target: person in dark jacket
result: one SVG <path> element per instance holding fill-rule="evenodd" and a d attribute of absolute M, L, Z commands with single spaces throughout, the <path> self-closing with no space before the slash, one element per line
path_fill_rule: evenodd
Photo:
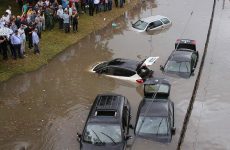
<path fill-rule="evenodd" d="M 8 53 L 7 42 L 7 38 L 4 36 L 0 36 L 0 51 L 1 51 L 3 56 L 3 60 L 7 60 L 8 58 L 7 51 Z"/>
<path fill-rule="evenodd" d="M 78 32 L 78 22 L 79 16 L 76 10 L 74 13 L 73 11 L 73 17 L 72 15 L 73 21 L 73 32 L 77 32 L 76 31 Z"/>
<path fill-rule="evenodd" d="M 90 0 L 88 1 L 89 3 L 89 15 L 92 16 L 93 16 L 94 10 L 94 0 Z"/>

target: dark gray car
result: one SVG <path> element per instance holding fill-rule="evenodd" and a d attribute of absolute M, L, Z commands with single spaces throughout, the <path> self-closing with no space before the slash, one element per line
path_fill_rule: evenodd
<path fill-rule="evenodd" d="M 80 150 L 107 150 L 109 149 L 114 150 L 122 150 L 126 149 L 126 141 L 131 138 L 128 134 L 129 134 L 130 114 L 130 106 L 128 100 L 124 96 L 115 94 L 102 94 L 97 96 L 92 106 L 87 120 L 82 134 L 78 134 L 79 139 L 80 143 Z"/>

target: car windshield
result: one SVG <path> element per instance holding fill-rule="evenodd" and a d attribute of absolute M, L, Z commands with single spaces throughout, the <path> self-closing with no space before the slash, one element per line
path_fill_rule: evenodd
<path fill-rule="evenodd" d="M 148 93 L 157 93 L 155 92 L 162 93 L 168 93 L 169 91 L 169 86 L 165 84 L 146 84 L 144 87 L 145 92 Z"/>
<path fill-rule="evenodd" d="M 136 130 L 136 134 L 141 135 L 145 134 L 162 135 L 167 135 L 169 134 L 168 125 L 168 121 L 167 117 L 148 117 L 140 116 L 137 123 Z"/>
<path fill-rule="evenodd" d="M 175 72 L 186 73 L 190 73 L 191 71 L 190 63 L 186 61 L 168 61 L 168 62 L 165 67 L 165 71 L 168 72 Z"/>
<path fill-rule="evenodd" d="M 84 133 L 84 141 L 89 143 L 96 144 L 114 143 L 115 144 L 121 142 L 122 139 L 121 134 L 121 129 L 119 125 L 103 124 L 88 124 Z"/>
<path fill-rule="evenodd" d="M 148 24 L 149 23 L 139 20 L 131 26 L 133 26 L 133 27 L 140 30 L 144 30 Z"/>

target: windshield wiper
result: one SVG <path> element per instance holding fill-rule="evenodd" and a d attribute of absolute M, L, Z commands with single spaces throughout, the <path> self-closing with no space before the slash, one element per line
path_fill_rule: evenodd
<path fill-rule="evenodd" d="M 157 134 L 155 135 L 158 135 L 159 129 L 161 124 L 163 120 L 163 118 L 162 118 L 158 126 L 157 130 Z"/>
<path fill-rule="evenodd" d="M 114 139 L 110 136 L 104 133 L 105 132 L 99 132 L 101 133 L 107 137 L 115 144 L 117 144 Z"/>
<path fill-rule="evenodd" d="M 91 129 L 91 130 L 96 136 L 99 141 L 99 144 L 105 144 L 105 143 L 101 141 L 101 140 L 95 131 Z"/>

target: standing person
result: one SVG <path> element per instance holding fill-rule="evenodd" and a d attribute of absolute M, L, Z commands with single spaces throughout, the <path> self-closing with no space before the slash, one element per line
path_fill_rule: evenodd
<path fill-rule="evenodd" d="M 99 10 L 99 6 L 100 0 L 94 0 L 94 9 L 96 10 L 96 14 L 97 14 Z"/>
<path fill-rule="evenodd" d="M 108 9 L 109 11 L 112 10 L 112 0 L 108 0 Z"/>
<path fill-rule="evenodd" d="M 22 12 L 23 14 L 27 14 L 27 12 L 29 7 L 29 3 L 28 2 L 26 3 L 22 6 Z"/>
<path fill-rule="evenodd" d="M 29 49 L 32 49 L 33 48 L 32 37 L 33 25 L 31 24 L 30 23 L 27 29 L 28 35 L 28 39 Z"/>
<path fill-rule="evenodd" d="M 8 59 L 7 50 L 8 52 L 7 43 L 7 38 L 3 36 L 0 36 L 0 51 L 2 51 L 3 59 L 3 60 L 7 60 Z"/>
<path fill-rule="evenodd" d="M 67 6 L 67 10 L 70 17 L 70 24 L 72 24 L 72 19 L 73 11 L 72 7 Z"/>
<path fill-rule="evenodd" d="M 74 3 L 76 8 L 77 12 L 79 12 L 79 0 L 73 0 Z"/>
<path fill-rule="evenodd" d="M 14 59 L 17 59 L 17 54 L 19 58 L 23 58 L 22 54 L 21 53 L 21 41 L 22 41 L 20 36 L 18 32 L 18 30 L 14 31 L 16 32 L 11 36 L 11 43 L 13 46 L 13 53 L 12 51 Z"/>
<path fill-rule="evenodd" d="M 73 14 L 73 32 L 77 32 L 76 31 L 78 32 L 78 22 L 79 16 L 77 11 L 76 10 Z"/>
<path fill-rule="evenodd" d="M 34 54 L 40 54 L 39 43 L 40 42 L 39 39 L 37 32 L 38 31 L 37 28 L 35 28 L 32 34 L 32 37 L 34 49 Z"/>
<path fill-rule="evenodd" d="M 94 12 L 94 0 L 90 0 L 88 1 L 89 3 L 89 15 L 92 16 L 93 16 Z"/>
<path fill-rule="evenodd" d="M 116 8 L 117 6 L 118 8 L 118 0 L 114 0 Z"/>
<path fill-rule="evenodd" d="M 59 29 L 63 29 L 63 12 L 62 5 L 59 5 L 59 9 L 57 11 L 57 16 L 59 23 Z"/>
<path fill-rule="evenodd" d="M 65 33 L 69 33 L 70 31 L 70 15 L 69 17 L 68 12 L 66 9 L 63 15 L 64 24 L 65 32 Z"/>
<path fill-rule="evenodd" d="M 41 15 L 42 14 L 38 13 L 36 18 L 35 19 L 36 27 L 38 30 L 38 34 L 39 38 L 41 38 L 42 26 L 42 20 Z"/>
<path fill-rule="evenodd" d="M 25 49 L 26 39 L 25 30 L 24 30 L 26 27 L 27 26 L 22 24 L 18 30 L 19 34 L 21 38 L 21 54 L 25 54 Z"/>
<path fill-rule="evenodd" d="M 86 13 L 86 0 L 81 0 L 81 13 Z"/>

